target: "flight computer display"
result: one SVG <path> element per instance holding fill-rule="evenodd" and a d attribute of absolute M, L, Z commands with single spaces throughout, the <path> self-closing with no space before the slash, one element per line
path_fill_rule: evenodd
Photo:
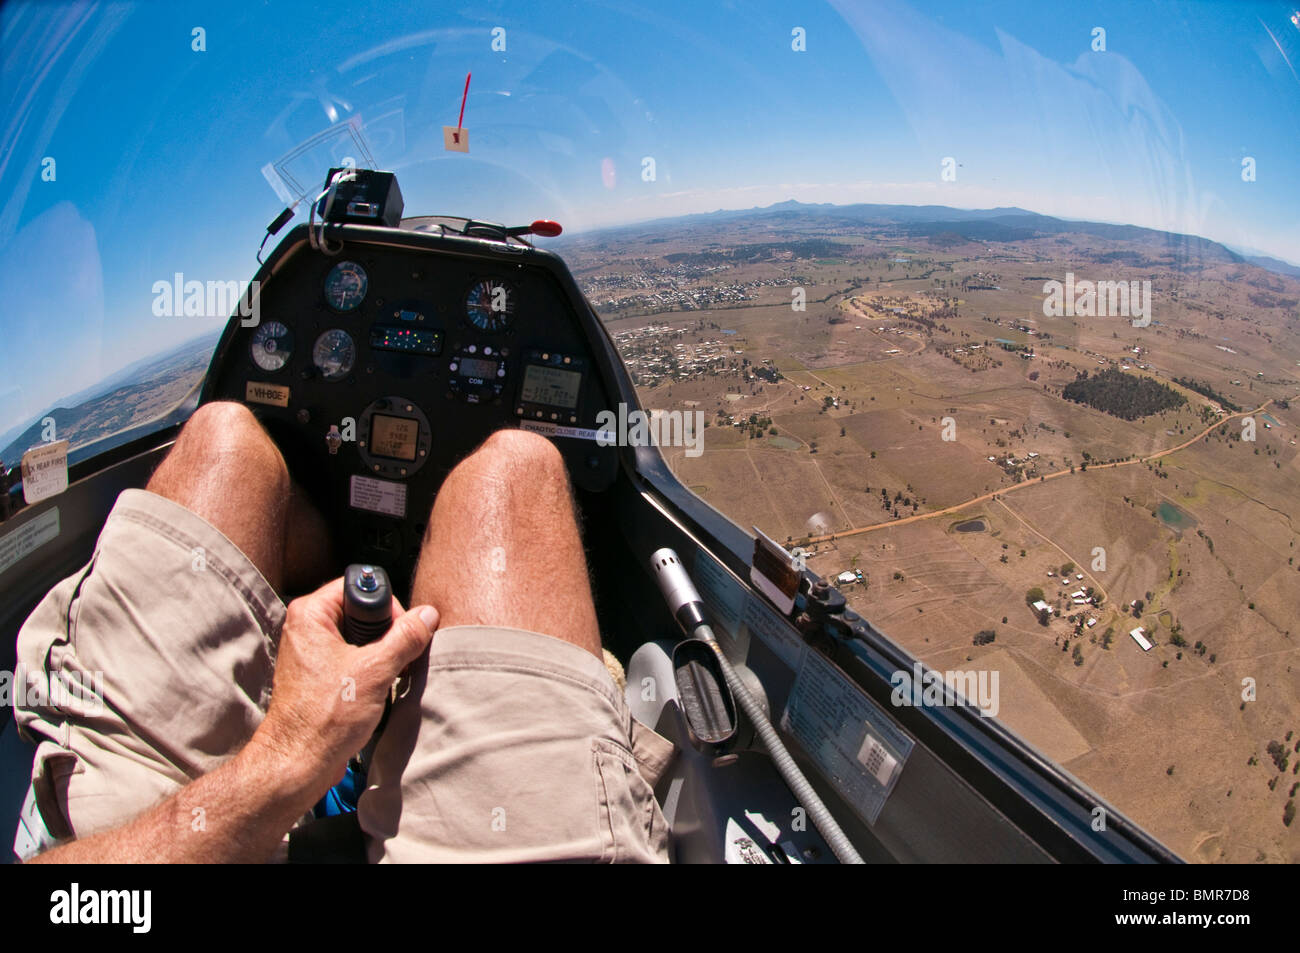
<path fill-rule="evenodd" d="M 566 424 L 577 424 L 587 362 L 582 356 L 532 348 L 524 353 L 525 365 L 516 403 L 516 412 L 520 417 Z"/>
<path fill-rule="evenodd" d="M 525 368 L 520 396 L 521 403 L 533 404 L 570 409 L 577 407 L 582 376 L 581 372 L 534 364 L 530 364 Z"/>
<path fill-rule="evenodd" d="M 416 460 L 420 423 L 415 419 L 373 414 L 371 421 L 369 452 L 373 455 L 411 462 Z"/>

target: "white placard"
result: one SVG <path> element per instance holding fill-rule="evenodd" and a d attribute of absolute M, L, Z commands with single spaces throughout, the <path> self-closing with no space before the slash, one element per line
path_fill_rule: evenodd
<path fill-rule="evenodd" d="M 54 506 L 45 512 L 6 534 L 0 537 L 0 573 L 2 573 L 44 544 L 57 537 L 60 531 L 60 519 L 58 507 Z"/>
<path fill-rule="evenodd" d="M 873 826 L 902 773 L 915 742 L 880 705 L 870 698 L 832 663 L 815 650 L 807 650 L 781 719 L 781 729 L 793 735 L 820 772 L 867 823 Z"/>
<path fill-rule="evenodd" d="M 30 449 L 23 456 L 21 462 L 21 474 L 23 493 L 26 503 L 32 504 L 64 492 L 68 486 L 68 475 L 67 458 L 69 443 L 66 439 Z"/>
<path fill-rule="evenodd" d="M 400 518 L 405 517 L 406 507 L 406 486 L 400 483 L 355 475 L 351 477 L 350 498 L 350 505 L 355 508 L 366 510 Z"/>
<path fill-rule="evenodd" d="M 591 441 L 597 441 L 602 438 L 606 441 L 606 445 L 613 444 L 613 436 L 611 432 L 579 427 L 561 425 L 546 421 L 537 421 L 525 419 L 519 423 L 520 429 L 541 434 L 550 437 L 566 437 Z"/>

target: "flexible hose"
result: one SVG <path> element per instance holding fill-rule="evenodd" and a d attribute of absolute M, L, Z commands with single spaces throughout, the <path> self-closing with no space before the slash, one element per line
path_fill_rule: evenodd
<path fill-rule="evenodd" d="M 733 669 L 708 625 L 703 623 L 696 628 L 695 636 L 708 644 L 718 659 L 727 685 L 755 727 L 759 737 L 768 751 L 778 771 L 799 803 L 805 807 L 815 826 L 839 861 L 844 864 L 864 864 L 863 860 L 790 755 L 767 716 Z"/>

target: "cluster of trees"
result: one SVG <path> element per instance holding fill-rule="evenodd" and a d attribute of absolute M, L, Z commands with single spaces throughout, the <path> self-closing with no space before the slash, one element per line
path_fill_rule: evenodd
<path fill-rule="evenodd" d="M 980 646 L 990 644 L 995 640 L 996 634 L 995 630 L 985 629 L 977 633 L 973 639 L 973 645 Z"/>
<path fill-rule="evenodd" d="M 1298 302 L 1297 299 L 1281 297 L 1262 292 L 1248 292 L 1247 297 L 1251 304 L 1259 308 L 1275 308 L 1290 309 L 1295 307 Z"/>
<path fill-rule="evenodd" d="M 743 429 L 750 439 L 759 439 L 766 432 L 775 437 L 776 433 L 771 417 L 760 417 L 756 414 L 751 414 L 744 424 Z"/>
<path fill-rule="evenodd" d="M 882 487 L 880 491 L 881 495 L 881 505 L 884 510 L 893 511 L 896 516 L 899 508 L 910 508 L 914 514 L 918 511 L 921 500 L 919 496 L 914 498 L 910 495 L 906 495 L 901 491 L 896 491 L 891 501 L 887 488 Z M 909 483 L 907 490 L 911 492 L 912 488 Z M 867 492 L 871 493 L 871 488 L 867 487 Z"/>
<path fill-rule="evenodd" d="M 1086 369 L 1073 381 L 1066 385 L 1061 394 L 1065 399 L 1086 405 L 1126 420 L 1132 420 L 1179 407 L 1186 403 L 1186 399 L 1167 385 L 1149 378 L 1124 373 L 1116 368 L 1110 367 L 1091 377 Z"/>
<path fill-rule="evenodd" d="M 1189 378 L 1175 377 L 1174 382 L 1219 403 L 1224 409 L 1234 413 L 1241 411 L 1240 407 L 1217 392 L 1208 384 Z"/>
<path fill-rule="evenodd" d="M 1279 772 L 1284 773 L 1289 765 L 1289 757 L 1286 746 L 1280 742 L 1274 740 L 1269 742 L 1266 747 L 1266 751 L 1272 759 Z"/>

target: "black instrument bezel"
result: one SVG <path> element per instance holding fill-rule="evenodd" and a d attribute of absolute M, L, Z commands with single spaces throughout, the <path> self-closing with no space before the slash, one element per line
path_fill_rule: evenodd
<path fill-rule="evenodd" d="M 326 270 L 320 284 L 322 302 L 334 315 L 353 316 L 357 315 L 370 298 L 370 271 L 365 264 L 353 258 L 342 258 L 332 261 Z M 331 302 L 329 298 L 328 287 L 329 279 L 336 269 L 345 264 L 351 264 L 361 269 L 365 284 L 361 299 L 355 306 L 347 309 L 340 309 Z"/>
<path fill-rule="evenodd" d="M 365 468 L 365 475 L 396 480 L 405 480 L 417 473 L 427 462 L 432 448 L 432 430 L 427 416 L 416 401 L 399 395 L 377 399 L 367 406 L 357 421 L 357 453 Z M 372 454 L 369 450 L 370 438 L 373 419 L 376 415 L 418 421 L 415 459 L 411 461 Z"/>

